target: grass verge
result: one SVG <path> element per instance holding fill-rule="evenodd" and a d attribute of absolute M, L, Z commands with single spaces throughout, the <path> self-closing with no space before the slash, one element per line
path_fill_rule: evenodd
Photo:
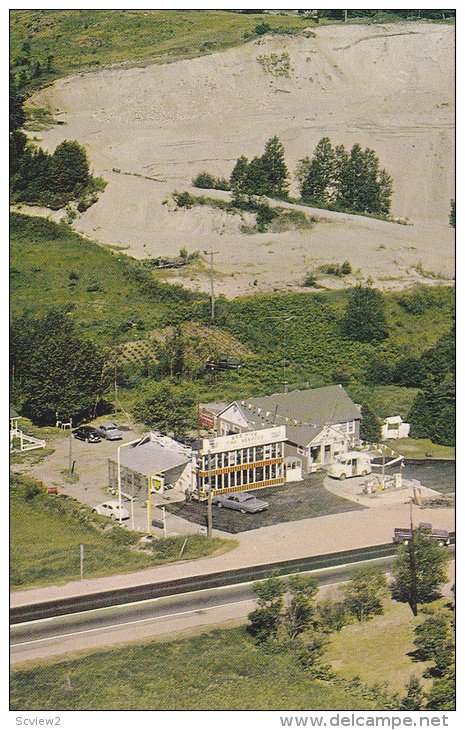
<path fill-rule="evenodd" d="M 118 527 L 113 527 L 110 521 L 92 513 L 90 508 L 63 496 L 49 496 L 34 489 L 34 481 L 13 474 L 11 479 L 10 520 L 11 568 L 10 574 L 12 589 L 23 589 L 78 580 L 80 575 L 80 544 L 85 545 L 85 578 L 126 573 L 181 560 L 190 560 L 233 549 L 237 545 L 237 541 L 218 538 L 208 539 L 201 535 L 190 535 L 180 558 L 180 554 L 186 536 L 172 537 L 155 541 L 152 549 L 141 549 L 136 546 L 140 535 Z"/>
<path fill-rule="evenodd" d="M 192 638 L 164 643 L 154 642 L 95 653 L 82 658 L 39 667 L 13 671 L 11 679 L 11 709 L 16 710 L 173 710 L 315 710 L 348 710 L 375 709 L 374 703 L 338 686 L 308 677 L 288 655 L 266 654 L 256 646 L 243 628 L 213 631 Z"/>

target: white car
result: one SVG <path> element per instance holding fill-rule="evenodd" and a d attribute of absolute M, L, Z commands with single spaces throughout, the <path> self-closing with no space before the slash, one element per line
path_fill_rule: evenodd
<path fill-rule="evenodd" d="M 93 512 L 102 515 L 109 517 L 113 520 L 119 519 L 121 514 L 121 520 L 129 519 L 129 512 L 123 507 L 119 508 L 119 502 L 115 500 L 116 501 L 108 501 L 97 506 L 93 510 Z"/>

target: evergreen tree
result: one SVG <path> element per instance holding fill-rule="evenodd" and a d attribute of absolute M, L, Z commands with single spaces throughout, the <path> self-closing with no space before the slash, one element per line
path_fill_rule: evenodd
<path fill-rule="evenodd" d="M 24 123 L 25 119 L 25 115 L 23 107 L 25 95 L 16 80 L 14 74 L 10 72 L 9 83 L 9 131 L 11 133 L 19 129 Z"/>
<path fill-rule="evenodd" d="M 424 392 L 420 390 L 415 397 L 410 411 L 408 415 L 408 420 L 411 424 L 410 429 L 410 436 L 413 438 L 430 438 L 433 432 L 434 426 L 434 420 L 428 400 Z"/>
<path fill-rule="evenodd" d="M 238 158 L 230 176 L 230 186 L 234 193 L 239 194 L 243 194 L 247 179 L 249 164 L 248 159 L 244 156 L 240 156 L 242 157 Z"/>
<path fill-rule="evenodd" d="M 362 404 L 361 413 L 360 436 L 361 439 L 370 443 L 379 443 L 381 436 L 381 428 L 379 420 L 374 413 L 366 404 Z"/>
<path fill-rule="evenodd" d="M 298 175 L 300 182 L 300 191 L 302 199 L 307 202 L 311 202 L 321 205 L 327 204 L 333 202 L 335 195 L 335 180 L 336 168 L 335 163 L 336 159 L 334 150 L 328 137 L 324 137 L 318 143 L 315 149 L 313 158 L 301 160 L 298 170 Z"/>
<path fill-rule="evenodd" d="M 385 169 L 382 169 L 379 174 L 378 185 L 378 212 L 384 215 L 388 215 L 390 213 L 392 192 L 393 192 L 393 183 L 392 178 Z"/>
<path fill-rule="evenodd" d="M 78 142 L 65 140 L 57 146 L 52 156 L 51 167 L 51 176 L 53 188 L 56 192 L 69 192 L 77 194 L 83 191 L 89 180 L 89 164 L 85 149 Z"/>
<path fill-rule="evenodd" d="M 412 675 L 406 687 L 407 692 L 405 697 L 401 700 L 399 709 L 405 711 L 420 711 L 424 706 L 425 695 L 421 687 L 419 679 L 414 675 Z"/>
<path fill-rule="evenodd" d="M 362 342 L 379 342 L 388 337 L 388 331 L 383 298 L 380 292 L 370 287 L 360 285 L 352 289 L 341 324 L 342 332 L 351 339 Z"/>
<path fill-rule="evenodd" d="M 284 147 L 276 135 L 268 140 L 265 147 L 265 151 L 261 158 L 261 166 L 266 182 L 266 190 L 265 194 L 278 197 L 283 197 L 287 195 L 289 182 L 288 181 L 289 174 L 285 163 L 284 154 Z"/>
<path fill-rule="evenodd" d="M 11 332 L 11 359 L 14 366 L 16 394 L 22 405 L 23 412 L 37 422 L 50 424 L 56 421 L 56 411 L 61 418 L 89 417 L 93 415 L 108 386 L 108 378 L 105 372 L 105 362 L 103 357 L 91 342 L 78 336 L 73 321 L 61 311 L 53 311 L 41 318 L 34 318 L 27 315 L 12 321 Z"/>

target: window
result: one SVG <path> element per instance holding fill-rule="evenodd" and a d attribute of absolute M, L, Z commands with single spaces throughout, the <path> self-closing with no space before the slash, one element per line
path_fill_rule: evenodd
<path fill-rule="evenodd" d="M 355 431 L 355 421 L 351 421 L 347 423 L 347 432 L 350 433 L 354 433 Z"/>

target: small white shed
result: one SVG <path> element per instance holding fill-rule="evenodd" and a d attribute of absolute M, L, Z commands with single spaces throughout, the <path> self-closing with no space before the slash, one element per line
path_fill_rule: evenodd
<path fill-rule="evenodd" d="M 382 440 L 391 439 L 399 439 L 408 437 L 410 429 L 410 424 L 404 422 L 400 416 L 394 416 L 384 419 L 381 429 Z"/>

